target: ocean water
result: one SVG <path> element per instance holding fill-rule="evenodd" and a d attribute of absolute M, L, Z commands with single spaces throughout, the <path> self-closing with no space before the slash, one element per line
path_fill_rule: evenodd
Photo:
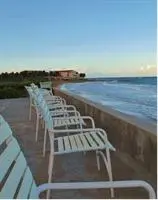
<path fill-rule="evenodd" d="M 131 77 L 129 78 L 100 78 L 94 79 L 97 81 L 91 81 L 79 83 L 70 83 L 62 85 L 61 88 L 62 90 L 66 90 L 95 102 L 108 106 L 114 109 L 127 114 L 139 117 L 139 118 L 143 118 L 156 123 L 157 119 L 157 77 Z"/>

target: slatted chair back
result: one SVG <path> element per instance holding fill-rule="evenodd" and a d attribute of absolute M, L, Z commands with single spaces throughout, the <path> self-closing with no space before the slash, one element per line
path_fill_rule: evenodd
<path fill-rule="evenodd" d="M 28 86 L 25 86 L 25 87 L 29 94 L 30 98 L 30 114 L 28 115 L 31 115 L 31 107 L 34 107 L 37 113 L 38 110 L 36 109 L 38 109 L 38 105 L 36 101 L 35 100 L 35 95 L 32 88 Z M 29 117 L 30 119 L 32 118 L 30 117 Z"/>
<path fill-rule="evenodd" d="M 23 154 L 16 139 L 13 137 L 12 132 L 7 122 L 2 119 L 4 118 L 0 117 L 0 170 L 0 199 L 12 199 L 17 198 L 19 199 L 38 198 L 37 187 L 34 181 L 30 170 L 27 164 Z"/>
<path fill-rule="evenodd" d="M 31 96 L 31 90 L 32 90 L 30 86 L 24 86 L 28 93 L 31 98 L 32 94 Z"/>
<path fill-rule="evenodd" d="M 32 90 L 32 95 L 34 99 L 36 105 L 36 109 L 37 108 L 39 112 L 41 112 L 40 107 L 40 101 L 37 99 L 44 99 L 42 95 L 36 91 Z"/>
<path fill-rule="evenodd" d="M 49 90 L 40 88 L 38 88 L 40 92 L 44 95 L 52 95 L 53 97 L 53 93 Z"/>
<path fill-rule="evenodd" d="M 46 103 L 44 104 L 47 105 L 45 100 L 43 96 L 39 90 L 39 89 L 36 85 L 32 84 L 31 84 L 33 88 L 31 91 L 31 95 L 35 102 L 37 108 L 40 113 L 44 110 L 41 110 L 41 107 L 42 103 Z"/>
<path fill-rule="evenodd" d="M 33 101 L 32 92 L 32 88 L 29 86 L 25 86 L 25 88 L 27 91 L 31 99 Z M 32 102 L 32 103 L 33 103 L 33 102 Z"/>
<path fill-rule="evenodd" d="M 44 101 L 44 97 L 43 96 L 39 91 L 39 90 L 37 86 L 34 86 L 32 92 L 34 94 L 32 94 L 37 106 L 39 110 L 41 109 L 41 105 L 40 104 Z"/>
<path fill-rule="evenodd" d="M 51 101 L 52 104 L 59 104 L 66 105 L 66 101 L 65 99 L 58 96 L 54 96 L 52 92 L 51 94 L 48 90 L 44 89 L 38 88 L 38 86 L 33 83 L 32 82 L 31 87 L 36 94 L 36 95 L 40 95 L 38 94 L 42 95 L 45 100 Z"/>
<path fill-rule="evenodd" d="M 39 102 L 44 100 L 44 96 L 43 95 L 39 89 L 38 86 L 36 86 L 33 82 L 31 85 L 32 89 L 32 93 L 34 94 L 32 94 L 34 99 L 35 99 L 37 106 L 39 106 Z"/>
<path fill-rule="evenodd" d="M 41 113 L 44 120 L 47 128 L 48 130 L 52 130 L 53 128 L 53 122 L 52 117 L 49 110 L 48 106 L 45 100 L 41 94 L 35 94 L 35 101 L 37 102 L 39 111 Z"/>
<path fill-rule="evenodd" d="M 49 90 L 42 88 L 38 88 L 38 86 L 33 83 L 31 85 L 32 89 L 37 91 L 38 92 L 43 94 L 44 95 L 49 95 L 53 96 L 52 92 L 49 91 Z"/>
<path fill-rule="evenodd" d="M 52 82 L 50 81 L 46 81 L 48 82 L 40 82 L 40 88 L 46 89 L 50 89 L 51 91 L 52 87 Z"/>
<path fill-rule="evenodd" d="M 31 102 L 33 106 L 38 106 L 34 104 L 36 104 L 35 100 L 34 102 L 34 97 L 32 88 L 29 86 L 25 86 L 26 89 L 29 94 Z"/>

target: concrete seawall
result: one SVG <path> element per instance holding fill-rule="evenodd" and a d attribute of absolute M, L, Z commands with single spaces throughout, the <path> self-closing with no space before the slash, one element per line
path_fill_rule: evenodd
<path fill-rule="evenodd" d="M 114 110 L 108 107 L 102 106 L 96 103 L 90 101 L 82 97 L 80 97 L 69 92 L 62 91 L 55 87 L 55 95 L 65 98 L 66 102 L 69 104 L 75 105 L 82 115 L 88 115 L 94 118 L 96 126 L 105 129 L 107 133 L 108 137 L 110 141 L 115 147 L 120 158 L 125 162 L 132 167 L 138 168 L 140 171 L 144 170 L 152 176 L 154 180 L 154 182 L 156 181 L 157 167 L 157 136 L 156 134 L 157 130 L 156 125 L 136 118 L 122 113 Z"/>

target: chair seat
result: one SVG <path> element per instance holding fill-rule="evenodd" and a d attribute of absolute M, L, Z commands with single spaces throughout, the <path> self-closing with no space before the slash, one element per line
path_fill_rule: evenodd
<path fill-rule="evenodd" d="M 48 104 L 50 103 L 47 104 L 47 105 L 49 109 L 50 110 L 59 109 L 61 106 L 61 104 L 55 102 L 53 103 Z M 59 108 L 58 109 L 58 107 L 59 107 Z"/>
<path fill-rule="evenodd" d="M 63 126 L 67 126 L 78 125 L 80 124 L 85 125 L 85 121 L 84 123 L 83 119 L 79 118 L 72 117 L 74 118 L 57 118 L 53 119 L 53 127 L 55 128 Z"/>
<path fill-rule="evenodd" d="M 45 95 L 44 98 L 46 101 L 55 101 L 53 102 L 58 101 L 59 101 L 55 96 L 48 94 L 49 95 Z"/>
<path fill-rule="evenodd" d="M 50 113 L 52 117 L 59 116 L 64 116 L 65 113 L 65 116 L 68 116 L 68 113 L 66 113 L 66 109 L 64 113 L 63 109 L 59 109 L 56 111 L 56 110 L 54 111 L 50 111 Z"/>
<path fill-rule="evenodd" d="M 102 133 L 99 131 L 90 131 L 92 132 L 87 132 L 79 134 L 76 134 L 68 136 L 59 137 L 55 138 L 55 143 L 56 148 L 54 153 L 57 155 L 57 154 L 61 154 L 73 152 L 88 151 L 101 150 L 107 148 L 111 149 L 111 150 L 115 151 L 115 149 Z"/>

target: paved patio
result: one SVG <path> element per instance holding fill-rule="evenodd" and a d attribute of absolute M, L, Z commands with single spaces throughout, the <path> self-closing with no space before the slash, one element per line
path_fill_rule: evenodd
<path fill-rule="evenodd" d="M 37 144 L 35 141 L 35 112 L 33 112 L 32 119 L 31 121 L 28 120 L 29 104 L 28 98 L 21 98 L 17 99 L 12 99 L 0 100 L 0 113 L 10 125 L 13 131 L 14 136 L 16 137 L 24 153 L 32 172 L 37 184 L 46 183 L 48 178 L 47 172 L 48 166 L 49 142 L 47 146 L 47 153 L 45 157 L 42 156 L 43 134 L 44 131 L 41 126 L 40 129 L 39 138 Z M 91 152 L 84 155 L 81 153 L 75 153 L 67 155 L 59 156 L 55 157 L 54 173 L 53 180 L 55 182 L 80 181 L 87 181 L 108 180 L 107 172 L 102 162 L 101 171 L 98 172 L 95 157 L 95 153 Z M 113 174 L 114 180 L 128 180 L 133 179 L 145 180 L 152 184 L 156 190 L 156 177 L 151 177 L 144 169 L 140 168 L 127 157 L 123 156 L 121 160 L 119 152 L 115 152 L 111 153 L 112 159 L 112 164 Z M 52 198 L 97 198 L 110 198 L 109 190 L 99 189 L 94 190 L 76 190 L 52 191 Z M 115 198 L 148 198 L 147 192 L 142 189 L 117 189 L 115 193 Z M 129 165 L 125 164 L 124 159 L 129 160 Z M 41 196 L 44 197 L 44 194 Z"/>

